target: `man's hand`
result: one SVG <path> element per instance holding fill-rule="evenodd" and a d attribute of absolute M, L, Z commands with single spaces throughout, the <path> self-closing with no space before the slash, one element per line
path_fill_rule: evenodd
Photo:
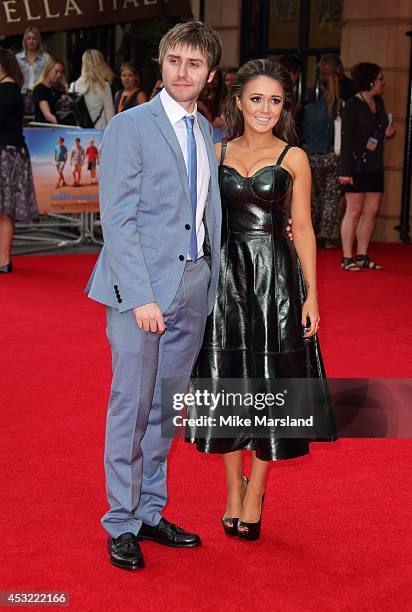
<path fill-rule="evenodd" d="M 163 314 L 156 303 L 152 302 L 133 309 L 137 325 L 140 329 L 143 328 L 145 332 L 159 333 L 159 335 L 163 334 L 166 328 L 164 321 Z"/>
<path fill-rule="evenodd" d="M 288 224 L 285 229 L 288 237 L 291 241 L 293 241 L 293 237 L 292 228 L 291 229 L 292 221 L 290 217 L 288 220 Z"/>

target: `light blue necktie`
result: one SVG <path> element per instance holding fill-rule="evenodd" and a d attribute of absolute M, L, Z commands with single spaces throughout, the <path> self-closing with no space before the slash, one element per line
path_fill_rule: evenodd
<path fill-rule="evenodd" d="M 197 190 L 197 154 L 196 143 L 194 133 L 194 115 L 184 117 L 186 127 L 187 137 L 188 172 L 189 189 L 192 211 L 192 228 L 190 241 L 189 254 L 193 261 L 197 260 L 198 255 L 198 251 L 196 229 Z"/>

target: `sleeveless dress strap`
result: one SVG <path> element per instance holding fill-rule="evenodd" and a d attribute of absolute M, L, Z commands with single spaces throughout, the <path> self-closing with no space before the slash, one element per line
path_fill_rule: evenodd
<path fill-rule="evenodd" d="M 220 164 L 221 165 L 222 165 L 225 157 L 226 149 L 227 145 L 227 141 L 225 140 L 226 141 L 222 141 L 221 149 Z"/>
<path fill-rule="evenodd" d="M 279 157 L 275 165 L 281 165 L 283 160 L 286 155 L 288 151 L 291 147 L 291 145 L 287 144 L 284 148 Z"/>

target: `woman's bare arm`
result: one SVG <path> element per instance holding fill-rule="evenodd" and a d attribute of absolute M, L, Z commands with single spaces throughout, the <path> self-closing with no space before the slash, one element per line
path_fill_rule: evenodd
<path fill-rule="evenodd" d="M 48 123 L 50 123 L 57 124 L 58 122 L 57 118 L 51 113 L 49 103 L 45 100 L 41 100 L 39 103 L 39 107 L 41 111 Z"/>
<path fill-rule="evenodd" d="M 309 337 L 316 332 L 319 319 L 317 296 L 316 263 L 316 241 L 311 218 L 311 171 L 307 155 L 303 150 L 296 147 L 291 150 L 288 155 L 288 164 L 294 174 L 291 213 L 293 232 L 293 241 L 300 260 L 307 292 L 307 297 L 302 312 L 302 325 L 306 325 L 306 317 L 310 318 L 311 328 L 304 337 Z"/>

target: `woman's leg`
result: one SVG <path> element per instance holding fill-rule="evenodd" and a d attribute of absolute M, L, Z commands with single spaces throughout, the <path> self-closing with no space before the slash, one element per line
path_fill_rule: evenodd
<path fill-rule="evenodd" d="M 377 215 L 380 206 L 382 195 L 381 193 L 371 192 L 365 194 L 364 204 L 356 232 L 357 240 L 357 254 L 366 255 L 368 250 L 369 244 L 375 227 Z"/>
<path fill-rule="evenodd" d="M 14 222 L 12 218 L 8 215 L 1 213 L 0 216 L 0 267 L 1 267 L 9 263 L 13 237 L 14 233 Z"/>
<path fill-rule="evenodd" d="M 235 452 L 225 453 L 223 457 L 226 472 L 227 490 L 227 500 L 225 513 L 225 517 L 232 517 L 237 518 L 240 516 L 245 488 L 245 481 L 242 477 L 243 473 L 243 458 L 242 451 L 233 451 Z M 229 522 L 229 527 L 232 526 Z"/>
<path fill-rule="evenodd" d="M 252 465 L 250 478 L 243 503 L 240 519 L 243 522 L 258 522 L 261 516 L 262 500 L 262 496 L 265 490 L 266 479 L 269 462 L 258 459 L 254 450 L 252 453 Z M 243 528 L 239 527 L 240 532 Z"/>
<path fill-rule="evenodd" d="M 346 203 L 346 209 L 341 226 L 341 233 L 343 256 L 351 258 L 352 256 L 352 248 L 358 222 L 360 218 L 364 201 L 365 193 L 345 193 Z"/>

